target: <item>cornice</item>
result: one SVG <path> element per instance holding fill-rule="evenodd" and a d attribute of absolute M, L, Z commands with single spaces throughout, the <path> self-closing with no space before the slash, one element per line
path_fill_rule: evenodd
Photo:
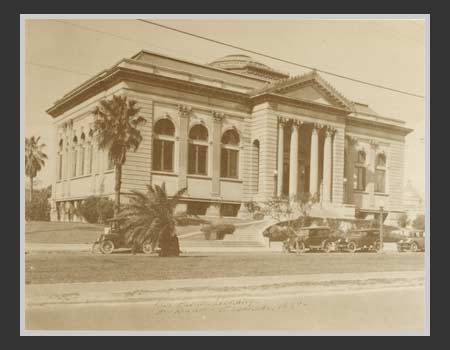
<path fill-rule="evenodd" d="M 326 112 L 343 116 L 350 115 L 351 111 L 346 109 L 333 106 L 330 106 L 319 103 L 296 98 L 293 98 L 273 93 L 263 93 L 258 95 L 257 95 L 250 98 L 254 105 L 259 104 L 264 102 L 279 103 L 293 106 L 298 107 L 305 107 L 314 110 L 322 112 Z"/>
<path fill-rule="evenodd" d="M 352 126 L 357 126 L 373 128 L 391 131 L 395 131 L 404 136 L 408 135 L 409 133 L 413 131 L 413 129 L 408 128 L 401 126 L 384 123 L 377 121 L 369 121 L 360 119 L 355 117 L 347 116 L 346 121 L 347 125 Z"/>
<path fill-rule="evenodd" d="M 190 81 L 185 81 L 152 73 L 138 71 L 121 67 L 115 67 L 106 74 L 98 77 L 87 85 L 81 90 L 75 92 L 69 96 L 64 97 L 46 111 L 53 117 L 57 117 L 69 109 L 122 81 L 134 82 L 147 84 L 151 83 L 153 86 L 164 87 L 169 87 L 185 91 L 202 95 L 208 95 L 228 100 L 245 104 L 249 104 L 249 98 L 247 94 L 239 92 L 227 90 Z"/>

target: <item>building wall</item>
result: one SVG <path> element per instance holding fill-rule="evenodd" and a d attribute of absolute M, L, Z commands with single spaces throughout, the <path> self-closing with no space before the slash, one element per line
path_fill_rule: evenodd
<path fill-rule="evenodd" d="M 277 168 L 278 130 L 278 117 L 300 118 L 307 123 L 317 122 L 332 126 L 335 130 L 332 146 L 332 201 L 334 205 L 348 204 L 354 204 L 357 208 L 376 209 L 383 205 L 386 210 L 401 211 L 403 180 L 404 136 L 376 127 L 365 127 L 353 122 L 347 123 L 343 116 L 280 104 L 262 103 L 253 107 L 234 101 L 133 82 L 123 82 L 77 105 L 54 120 L 57 137 L 56 142 L 63 138 L 64 147 L 71 149 L 74 136 L 80 137 L 82 132 L 88 135 L 93 123 L 93 109 L 101 99 L 122 93 L 137 101 L 141 114 L 147 122 L 139 127 L 144 139 L 136 152 L 128 152 L 122 173 L 122 192 L 133 190 L 146 191 L 146 185 L 165 183 L 169 196 L 184 186 L 188 187 L 187 197 L 192 200 L 216 203 L 239 203 L 252 200 L 262 202 L 273 196 L 276 188 L 275 173 Z M 63 179 L 54 183 L 53 203 L 77 201 L 92 195 L 112 196 L 114 192 L 114 170 L 107 170 L 107 153 L 94 147 L 92 174 L 72 177 L 70 170 L 72 153 L 64 154 Z M 160 118 L 169 118 L 175 125 L 173 174 L 152 170 L 153 127 Z M 197 124 L 203 124 L 208 130 L 208 171 L 206 176 L 187 174 L 187 137 L 190 129 Z M 220 140 L 224 132 L 234 128 L 240 135 L 239 158 L 239 179 L 220 179 Z M 367 153 L 367 185 L 365 191 L 357 191 L 353 189 L 355 179 L 354 166 L 357 150 L 362 147 Z M 386 193 L 374 193 L 374 165 L 376 154 L 381 151 L 385 152 L 387 158 Z M 254 140 L 259 140 L 259 155 L 253 151 Z M 357 141 L 347 143 L 347 153 L 345 157 L 346 134 Z M 180 106 L 190 111 L 181 116 Z M 348 178 L 344 189 L 344 171 Z"/>

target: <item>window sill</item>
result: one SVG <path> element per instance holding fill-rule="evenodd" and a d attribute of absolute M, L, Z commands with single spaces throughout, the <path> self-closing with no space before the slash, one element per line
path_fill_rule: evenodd
<path fill-rule="evenodd" d="M 242 183 L 243 181 L 239 179 L 232 178 L 228 178 L 220 177 L 220 181 L 229 182 L 233 182 Z"/>
<path fill-rule="evenodd" d="M 81 175 L 75 176 L 70 178 L 70 180 L 75 180 L 83 178 L 90 177 L 93 175 L 91 174 L 87 174 L 85 175 Z"/>
<path fill-rule="evenodd" d="M 379 196 L 383 196 L 387 197 L 390 195 L 384 192 L 375 192 L 374 191 L 375 195 Z"/>
<path fill-rule="evenodd" d="M 106 174 L 115 172 L 114 171 L 114 169 L 108 169 L 110 170 L 105 170 L 104 173 Z"/>
<path fill-rule="evenodd" d="M 369 194 L 369 192 L 362 190 L 358 190 L 354 189 L 353 192 L 359 194 Z"/>
<path fill-rule="evenodd" d="M 188 178 L 192 178 L 201 179 L 209 180 L 213 179 L 211 177 L 207 175 L 195 174 L 188 174 L 187 176 Z"/>
<path fill-rule="evenodd" d="M 176 177 L 179 175 L 173 172 L 156 171 L 152 171 L 151 173 L 155 175 L 157 175 L 172 176 Z"/>

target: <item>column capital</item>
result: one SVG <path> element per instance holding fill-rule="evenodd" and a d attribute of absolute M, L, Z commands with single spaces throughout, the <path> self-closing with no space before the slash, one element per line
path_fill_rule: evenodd
<path fill-rule="evenodd" d="M 326 126 L 325 129 L 326 135 L 327 137 L 331 137 L 334 136 L 334 135 L 337 131 L 337 129 L 331 126 Z"/>
<path fill-rule="evenodd" d="M 213 116 L 215 122 L 220 122 L 224 119 L 225 115 L 223 112 L 222 112 L 211 110 L 211 112 Z"/>
<path fill-rule="evenodd" d="M 305 122 L 301 120 L 295 119 L 293 119 L 292 122 L 293 126 L 294 126 L 298 128 L 300 128 Z"/>
<path fill-rule="evenodd" d="M 179 106 L 178 104 L 178 109 L 181 117 L 185 117 L 189 116 L 190 112 L 192 111 L 192 107 L 190 106 L 180 104 Z"/>
<path fill-rule="evenodd" d="M 285 126 L 289 123 L 289 118 L 281 117 L 283 116 L 278 116 L 277 118 L 280 126 L 284 127 Z"/>

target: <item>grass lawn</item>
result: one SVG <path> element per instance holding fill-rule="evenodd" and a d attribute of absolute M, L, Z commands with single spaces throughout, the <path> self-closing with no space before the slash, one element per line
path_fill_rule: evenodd
<path fill-rule="evenodd" d="M 25 225 L 25 239 L 26 243 L 91 243 L 95 241 L 101 232 L 103 232 L 105 226 L 103 225 L 83 223 L 73 223 L 51 222 L 27 222 Z"/>
<path fill-rule="evenodd" d="M 420 253 L 386 254 L 381 255 L 376 253 L 358 253 L 354 254 L 344 253 L 313 253 L 300 255 L 277 253 L 266 253 L 204 254 L 188 255 L 177 258 L 164 258 L 155 256 L 139 255 L 134 256 L 128 253 L 105 255 L 94 255 L 87 253 L 39 253 L 26 255 L 26 283 L 30 284 L 49 283 L 139 280 L 149 280 L 223 277 L 279 275 L 323 273 L 364 272 L 418 270 L 424 270 L 424 255 Z"/>
<path fill-rule="evenodd" d="M 105 226 L 98 224 L 79 223 L 59 222 L 26 222 L 25 227 L 25 235 L 26 243 L 48 243 L 89 244 L 94 242 L 103 231 Z M 205 218 L 213 223 L 219 221 L 223 223 L 244 223 L 253 221 L 249 219 L 231 218 Z M 177 226 L 177 234 L 182 235 L 188 233 L 200 231 L 200 225 L 195 226 Z M 197 239 L 204 240 L 204 236 L 203 233 L 198 235 L 184 238 L 187 239 Z"/>
<path fill-rule="evenodd" d="M 25 237 L 26 243 L 59 243 L 76 244 L 93 243 L 103 231 L 105 226 L 98 224 L 54 222 L 27 222 L 25 225 Z M 191 232 L 195 232 L 200 230 L 200 226 L 181 226 L 177 228 L 177 233 L 180 235 Z"/>

